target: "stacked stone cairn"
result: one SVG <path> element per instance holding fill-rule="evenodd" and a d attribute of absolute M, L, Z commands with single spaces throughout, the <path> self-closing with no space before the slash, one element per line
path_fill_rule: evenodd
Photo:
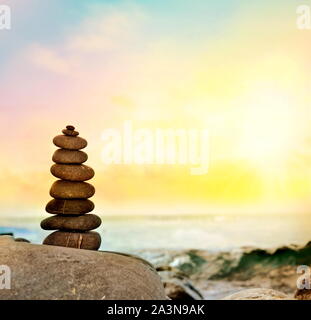
<path fill-rule="evenodd" d="M 80 135 L 73 126 L 69 125 L 62 131 L 63 135 L 59 135 L 54 138 L 53 142 L 59 149 L 55 151 L 52 159 L 55 163 L 51 168 L 51 174 L 60 179 L 54 182 L 50 190 L 50 194 L 54 199 L 49 202 L 46 206 L 46 211 L 54 215 L 42 221 L 40 226 L 45 230 L 57 230 L 45 238 L 43 244 L 93 250 L 98 250 L 101 243 L 101 238 L 99 234 L 91 230 L 95 229 L 100 226 L 101 220 L 97 215 L 89 214 L 94 208 L 94 203 L 88 199 L 95 194 L 95 189 L 90 183 L 84 182 L 94 177 L 94 170 L 83 164 L 88 158 L 87 154 L 80 150 L 87 146 L 87 141 L 77 135 Z"/>

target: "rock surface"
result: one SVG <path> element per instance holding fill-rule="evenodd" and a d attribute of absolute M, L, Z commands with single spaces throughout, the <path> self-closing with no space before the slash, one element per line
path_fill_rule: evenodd
<path fill-rule="evenodd" d="M 108 252 L 97 252 L 86 250 L 79 250 L 61 247 L 29 244 L 21 242 L 14 242 L 13 237 L 0 236 L 0 263 L 10 267 L 12 273 L 11 290 L 0 290 L 0 300 L 40 300 L 44 299 L 53 300 L 113 300 L 152 300 L 162 300 L 166 299 L 163 286 L 154 268 L 147 262 L 134 256 L 130 256 Z"/>
<path fill-rule="evenodd" d="M 295 293 L 294 297 L 299 300 L 311 300 L 311 290 L 309 289 L 297 289 Z"/>
<path fill-rule="evenodd" d="M 162 282 L 164 283 L 165 292 L 168 297 L 173 300 L 202 300 L 202 296 L 191 286 L 189 286 L 182 281 L 183 280 L 176 279 L 173 279 Z"/>
<path fill-rule="evenodd" d="M 169 266 L 164 266 L 156 268 L 156 269 L 164 285 L 165 290 L 166 294 L 170 299 L 175 300 L 202 300 L 203 296 L 201 292 L 196 288 L 190 279 L 177 269 L 173 267 Z"/>
<path fill-rule="evenodd" d="M 81 199 L 89 198 L 93 196 L 95 192 L 95 188 L 90 184 L 85 182 L 75 182 L 60 180 L 56 180 L 51 187 L 50 192 L 51 197 L 58 199 L 76 199 L 83 198 Z"/>
<path fill-rule="evenodd" d="M 84 214 L 90 212 L 94 209 L 94 204 L 92 201 L 85 199 L 74 199 L 70 200 L 70 199 L 66 200 L 62 199 L 52 199 L 46 206 L 46 211 L 49 213 L 53 214 L 72 215 L 79 215 Z"/>
<path fill-rule="evenodd" d="M 294 247 L 290 246 L 274 249 L 260 250 L 248 247 L 239 248 L 229 251 L 224 251 L 215 252 L 207 250 L 194 250 L 146 249 L 136 250 L 135 253 L 154 264 L 163 280 L 178 278 L 182 279 L 183 283 L 190 281 L 193 287 L 203 295 L 204 299 L 209 300 L 218 300 L 230 295 L 249 288 L 263 288 L 276 290 L 284 293 L 293 298 L 294 293 L 297 289 L 297 265 L 303 264 L 310 265 L 311 255 L 311 242 L 304 246 L 298 246 Z M 296 299 L 307 298 L 308 292 L 300 292 Z"/>
<path fill-rule="evenodd" d="M 96 232 L 91 231 L 89 232 L 73 232 L 59 231 L 55 231 L 45 238 L 43 244 L 47 245 L 51 245 L 67 247 L 80 249 L 93 250 L 98 250 L 100 246 L 101 242 L 101 236 Z"/>
<path fill-rule="evenodd" d="M 72 181 L 85 181 L 89 180 L 94 177 L 94 170 L 90 167 L 85 165 L 73 164 L 54 164 L 51 168 L 50 170 L 52 174 L 56 177 L 60 179 Z"/>
<path fill-rule="evenodd" d="M 41 223 L 41 228 L 45 230 L 74 230 L 87 231 L 95 229 L 101 225 L 101 219 L 97 215 L 91 214 L 85 214 L 87 215 L 76 216 L 72 216 L 58 215 L 54 216 L 44 219 Z"/>
<path fill-rule="evenodd" d="M 88 158 L 88 156 L 85 152 L 81 151 L 67 150 L 63 149 L 59 149 L 55 151 L 52 158 L 53 162 L 61 164 L 80 164 L 86 162 Z"/>
<path fill-rule="evenodd" d="M 259 288 L 252 288 L 254 289 L 249 289 L 243 290 L 225 297 L 223 300 L 294 300 L 290 296 L 283 293 L 282 292 L 271 289 Z"/>

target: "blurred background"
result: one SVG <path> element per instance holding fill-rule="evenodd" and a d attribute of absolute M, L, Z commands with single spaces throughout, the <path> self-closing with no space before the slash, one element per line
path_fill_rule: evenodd
<path fill-rule="evenodd" d="M 131 0 L 92 0 L 86 1 L 6 0 L 12 11 L 12 30 L 0 30 L 0 137 L 1 145 L 0 168 L 0 232 L 12 232 L 39 244 L 48 233 L 40 229 L 40 221 L 50 215 L 43 210 L 50 198 L 48 190 L 55 179 L 49 172 L 55 147 L 51 140 L 68 124 L 72 124 L 88 142 L 87 152 L 89 156 L 87 164 L 97 172 L 91 182 L 96 188 L 94 213 L 101 216 L 103 223 L 99 230 L 102 236 L 102 249 L 129 251 L 142 248 L 199 248 L 213 250 L 225 250 L 248 245 L 266 247 L 293 243 L 302 244 L 310 240 L 311 143 L 310 116 L 310 45 L 311 31 L 296 29 L 296 7 L 309 1 L 223 0 L 216 1 L 198 0 Z M 188 165 L 105 165 L 101 157 L 105 142 L 100 138 L 106 128 L 121 128 L 125 120 L 131 120 L 137 128 L 208 128 L 210 137 L 209 171 L 206 175 L 192 176 Z"/>

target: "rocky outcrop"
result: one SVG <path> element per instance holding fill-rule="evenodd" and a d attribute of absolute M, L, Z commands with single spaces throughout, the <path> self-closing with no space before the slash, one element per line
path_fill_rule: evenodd
<path fill-rule="evenodd" d="M 221 299 L 239 291 L 251 288 L 263 288 L 277 290 L 292 297 L 297 287 L 297 265 L 304 264 L 309 265 L 310 260 L 311 244 L 309 243 L 305 246 L 291 246 L 266 250 L 251 248 L 243 248 L 232 250 L 228 252 L 213 252 L 205 250 L 142 250 L 135 252 L 154 264 L 158 271 L 165 285 L 169 280 L 176 279 L 182 280 L 183 284 L 189 284 L 194 288 L 207 300 Z M 168 296 L 176 296 L 175 291 L 179 291 L 179 287 L 168 284 L 166 287 L 166 292 Z M 298 292 L 297 299 L 307 299 L 309 294 L 308 292 Z"/>
<path fill-rule="evenodd" d="M 176 268 L 169 266 L 164 266 L 156 268 L 159 274 L 164 285 L 166 295 L 173 300 L 204 300 L 202 293 L 195 286 L 192 282 L 187 276 L 187 275 L 182 272 Z"/>
<path fill-rule="evenodd" d="M 189 281 L 185 282 L 181 280 L 174 278 L 170 280 L 168 280 L 163 282 L 165 290 L 166 295 L 171 299 L 174 300 L 202 300 L 203 298 L 201 294 L 199 292 Z"/>
<path fill-rule="evenodd" d="M 223 300 L 292 300 L 294 299 L 290 296 L 278 291 L 272 289 L 258 288 L 252 288 L 254 289 L 249 289 L 243 290 L 225 297 Z"/>
<path fill-rule="evenodd" d="M 11 290 L 0 290 L 0 299 L 35 299 L 69 300 L 88 299 L 96 300 L 113 299 L 119 300 L 128 299 L 153 299 L 157 300 L 166 298 L 162 283 L 155 269 L 146 261 L 137 257 L 110 252 L 96 251 L 44 245 L 36 245 L 23 242 L 16 242 L 11 236 L 0 236 L 0 260 L 1 264 L 9 267 L 11 271 Z"/>

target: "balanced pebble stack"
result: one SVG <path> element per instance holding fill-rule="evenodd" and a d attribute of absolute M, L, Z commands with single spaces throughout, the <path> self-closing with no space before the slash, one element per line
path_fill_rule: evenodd
<path fill-rule="evenodd" d="M 74 127 L 69 125 L 62 131 L 63 135 L 59 135 L 54 138 L 53 142 L 59 149 L 55 151 L 52 159 L 55 163 L 51 168 L 51 173 L 56 177 L 60 179 L 54 182 L 50 190 L 50 194 L 54 199 L 49 202 L 46 207 L 46 211 L 55 215 L 46 219 L 41 222 L 41 227 L 46 230 L 58 230 L 51 234 L 44 240 L 43 244 L 93 250 L 98 250 L 101 243 L 101 238 L 99 234 L 91 230 L 95 229 L 100 226 L 101 220 L 97 215 L 89 214 L 94 208 L 94 203 L 88 199 L 95 194 L 95 189 L 90 183 L 84 182 L 94 177 L 94 170 L 83 164 L 88 158 L 87 154 L 80 150 L 87 146 L 87 141 L 79 136 L 79 132 L 75 131 Z"/>

